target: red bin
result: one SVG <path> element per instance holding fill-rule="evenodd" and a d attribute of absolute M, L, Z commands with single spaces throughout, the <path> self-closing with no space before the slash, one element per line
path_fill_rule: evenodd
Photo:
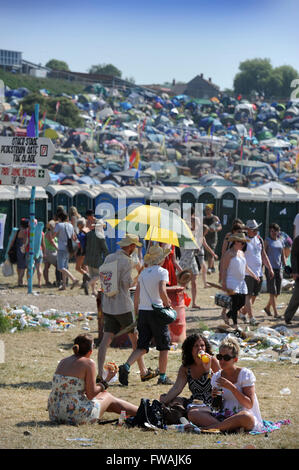
<path fill-rule="evenodd" d="M 177 316 L 176 320 L 169 325 L 169 330 L 170 334 L 171 342 L 176 343 L 182 343 L 186 338 L 186 325 L 185 310 L 184 291 L 184 287 L 180 286 L 168 286 L 167 289 L 167 293 L 170 300 L 171 300 L 172 306 L 177 312 Z"/>

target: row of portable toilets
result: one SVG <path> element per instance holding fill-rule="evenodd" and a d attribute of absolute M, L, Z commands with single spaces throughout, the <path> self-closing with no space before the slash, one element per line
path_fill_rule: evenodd
<path fill-rule="evenodd" d="M 268 234 L 269 223 L 275 222 L 279 224 L 282 230 L 292 236 L 294 219 L 299 210 L 299 196 L 296 190 L 290 187 L 270 183 L 256 188 L 207 186 L 178 187 L 164 186 L 145 187 L 127 186 L 117 188 L 112 185 L 99 185 L 90 187 L 89 185 L 50 185 L 45 188 L 36 187 L 35 204 L 35 217 L 46 224 L 56 212 L 58 206 L 63 206 L 68 213 L 71 207 L 75 206 L 81 215 L 85 216 L 86 210 L 93 209 L 97 217 L 116 218 L 121 218 L 126 215 L 128 211 L 139 205 L 146 204 L 155 204 L 171 210 L 177 209 L 183 216 L 191 206 L 213 204 L 213 211 L 220 219 L 224 229 L 219 233 L 218 254 L 220 252 L 224 235 L 230 230 L 233 220 L 238 217 L 245 222 L 249 219 L 253 219 L 262 224 L 260 232 L 263 237 Z M 24 186 L 16 188 L 11 186 L 0 186 L 0 214 L 6 214 L 6 219 L 3 248 L 0 252 L 0 261 L 4 259 L 7 244 L 12 228 L 18 227 L 22 217 L 29 218 L 31 187 Z M 116 233 L 116 237 L 111 237 L 107 231 L 107 245 L 111 252 L 115 251 L 117 242 L 123 234 Z"/>

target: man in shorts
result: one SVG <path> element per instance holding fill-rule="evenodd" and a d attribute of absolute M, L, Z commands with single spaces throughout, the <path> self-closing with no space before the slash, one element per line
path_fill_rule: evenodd
<path fill-rule="evenodd" d="M 104 318 L 104 333 L 98 351 L 98 374 L 97 381 L 102 379 L 106 352 L 114 337 L 121 330 L 132 325 L 132 329 L 129 330 L 128 335 L 134 351 L 137 346 L 137 341 L 138 337 L 136 328 L 133 324 L 135 319 L 133 314 L 134 308 L 129 289 L 133 286 L 132 271 L 133 261 L 131 257 L 136 248 L 142 246 L 137 235 L 128 234 L 117 244 L 122 248 L 109 255 L 105 259 L 104 264 L 117 261 L 117 294 L 113 296 L 102 295 L 102 310 Z M 142 381 L 149 380 L 157 375 L 157 372 L 145 367 L 144 359 L 141 357 L 138 362 Z"/>
<path fill-rule="evenodd" d="M 258 232 L 258 228 L 263 224 L 259 224 L 254 220 L 248 220 L 246 223 L 247 239 L 250 240 L 247 244 L 245 255 L 246 261 L 248 266 L 259 279 L 259 282 L 252 277 L 248 275 L 245 276 L 245 281 L 247 286 L 248 292 L 245 303 L 245 309 L 248 314 L 250 324 L 254 326 L 258 324 L 253 315 L 253 309 L 252 307 L 261 289 L 263 278 L 262 266 L 265 265 L 268 270 L 270 279 L 273 278 L 274 274 L 271 264 L 265 250 L 264 243 Z M 244 315 L 241 319 L 245 320 Z"/>

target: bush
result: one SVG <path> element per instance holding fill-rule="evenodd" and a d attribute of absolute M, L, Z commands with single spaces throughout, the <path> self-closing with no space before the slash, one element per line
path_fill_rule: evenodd
<path fill-rule="evenodd" d="M 13 324 L 11 320 L 1 311 L 0 312 L 0 333 L 3 333 L 9 330 L 13 327 Z"/>

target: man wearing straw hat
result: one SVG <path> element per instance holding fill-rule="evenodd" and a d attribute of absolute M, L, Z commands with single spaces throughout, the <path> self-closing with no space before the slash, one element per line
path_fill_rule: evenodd
<path fill-rule="evenodd" d="M 122 248 L 107 256 L 102 266 L 117 261 L 117 294 L 111 297 L 104 295 L 102 297 L 102 308 L 104 319 L 104 334 L 98 350 L 98 380 L 102 379 L 103 370 L 107 349 L 111 343 L 114 336 L 122 330 L 132 325 L 128 333 L 133 349 L 137 347 L 137 332 L 133 324 L 134 320 L 133 310 L 134 306 L 130 294 L 129 289 L 133 286 L 134 282 L 131 276 L 132 272 L 132 260 L 131 256 L 137 247 L 142 246 L 137 235 L 131 234 L 127 234 L 124 238 L 117 243 Z M 146 381 L 156 376 L 157 372 L 145 367 L 144 361 L 141 356 L 138 362 L 142 381 Z"/>
<path fill-rule="evenodd" d="M 259 282 L 246 274 L 245 280 L 247 285 L 248 293 L 246 296 L 245 308 L 249 316 L 250 320 L 249 319 L 250 324 L 254 326 L 258 324 L 253 315 L 253 305 L 257 296 L 261 289 L 263 278 L 262 266 L 265 265 L 269 272 L 269 277 L 273 279 L 274 273 L 272 267 L 264 247 L 264 242 L 260 236 L 258 230 L 262 223 L 258 224 L 255 220 L 248 220 L 246 223 L 247 236 L 248 240 L 247 247 L 245 254 L 246 261 L 248 266 L 259 279 Z M 242 319 L 246 321 L 246 317 Z"/>
<path fill-rule="evenodd" d="M 158 384 L 165 385 L 170 385 L 174 383 L 167 377 L 166 373 L 168 358 L 168 352 L 170 348 L 170 337 L 167 325 L 162 325 L 152 307 L 152 303 L 168 307 L 172 304 L 167 294 L 166 287 L 169 278 L 167 269 L 162 268 L 165 258 L 169 253 L 170 249 L 164 249 L 158 245 L 154 245 L 149 248 L 148 252 L 144 257 L 145 268 L 139 276 L 134 300 L 135 314 L 138 312 L 138 323 L 137 321 L 138 335 L 137 348 L 129 357 L 126 363 L 119 366 L 119 380 L 121 384 L 127 386 L 130 369 L 133 363 L 149 351 L 149 347 L 152 337 L 155 340 L 156 348 L 159 352 L 159 370 L 160 376 L 158 380 Z"/>

